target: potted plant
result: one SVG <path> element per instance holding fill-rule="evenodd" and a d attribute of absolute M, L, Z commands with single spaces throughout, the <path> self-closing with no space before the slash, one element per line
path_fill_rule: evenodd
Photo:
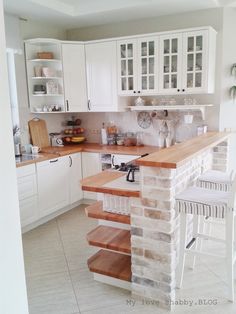
<path fill-rule="evenodd" d="M 233 100 L 234 102 L 236 99 L 236 85 L 233 85 L 230 89 L 230 96 Z M 231 75 L 235 77 L 236 79 L 236 63 L 234 63 L 231 67 Z"/>

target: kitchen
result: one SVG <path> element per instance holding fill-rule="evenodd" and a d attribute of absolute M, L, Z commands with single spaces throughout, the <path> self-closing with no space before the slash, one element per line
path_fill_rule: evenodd
<path fill-rule="evenodd" d="M 181 246 L 183 233 L 182 218 L 179 236 L 179 217 L 172 200 L 182 209 L 178 194 L 199 181 L 200 176 L 211 168 L 224 173 L 235 168 L 234 154 L 234 92 L 228 92 L 234 82 L 233 67 L 235 50 L 228 32 L 234 25 L 235 9 L 231 7 L 214 7 L 210 0 L 207 7 L 186 5 L 186 10 L 146 16 L 137 10 L 141 8 L 136 2 L 137 18 L 121 21 L 117 14 L 115 21 L 106 9 L 107 24 L 99 22 L 99 8 L 94 6 L 94 22 L 71 21 L 65 12 L 61 13 L 64 3 L 60 0 L 61 8 L 50 8 L 50 20 L 42 21 L 47 5 L 40 2 L 29 6 L 29 1 L 23 0 L 21 8 L 12 1 L 5 1 L 5 24 L 12 121 L 15 132 L 14 139 L 21 226 L 28 297 L 30 313 L 61 313 L 110 312 L 143 312 L 188 311 L 188 307 L 172 306 L 185 299 L 217 299 L 219 307 L 233 313 L 235 309 L 234 303 L 228 302 L 227 285 L 214 274 L 223 266 L 212 264 L 213 270 L 208 270 L 208 257 L 198 258 L 194 271 L 184 270 L 183 288 L 175 289 L 175 280 L 181 280 L 179 267 L 175 261 L 180 259 L 184 265 L 184 252 Z M 196 233 L 195 221 L 189 228 L 187 245 L 195 238 L 190 231 Z M 200 290 L 186 289 L 194 279 Z M 145 307 L 141 301 L 151 299 L 157 303 Z M 128 299 L 137 303 L 133 308 L 129 307 Z M 161 7 L 160 1 L 154 1 L 153 8 Z M 210 243 L 208 235 L 204 245 L 214 248 Z M 213 307 L 207 304 L 204 310 L 213 311 Z M 65 305 L 57 298 L 62 293 Z M 121 8 L 127 14 L 132 7 Z M 34 14 L 37 7 L 40 17 Z M 223 231 L 221 225 L 216 231 Z M 60 24 L 58 18 L 64 16 Z M 203 278 L 199 284 L 198 277 Z"/>

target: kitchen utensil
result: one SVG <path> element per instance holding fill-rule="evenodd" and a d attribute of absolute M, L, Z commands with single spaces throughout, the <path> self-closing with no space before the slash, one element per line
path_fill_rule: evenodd
<path fill-rule="evenodd" d="M 32 149 L 32 154 L 35 155 L 37 155 L 41 150 L 41 148 L 37 146 L 32 146 L 31 151 Z"/>
<path fill-rule="evenodd" d="M 49 138 L 46 124 L 45 120 L 36 118 L 36 119 L 31 120 L 28 122 L 31 140 L 32 144 L 36 146 L 38 146 L 42 148 L 45 147 L 50 146 Z"/>

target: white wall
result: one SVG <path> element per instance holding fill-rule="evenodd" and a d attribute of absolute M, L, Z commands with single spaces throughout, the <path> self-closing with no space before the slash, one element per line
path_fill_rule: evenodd
<path fill-rule="evenodd" d="M 24 269 L 23 258 L 21 233 L 19 211 L 16 177 L 16 173 L 12 135 L 10 106 L 8 90 L 8 84 L 6 62 L 6 53 L 3 8 L 2 0 L 0 0 L 0 65 L 1 73 L 0 96 L 1 113 L 0 116 L 0 145 L 2 148 L 0 156 L 0 313 L 19 314 L 27 314 L 28 310 L 26 289 Z"/>
<path fill-rule="evenodd" d="M 220 129 L 223 130 L 226 128 L 231 129 L 236 133 L 236 103 L 231 99 L 229 94 L 229 90 L 232 85 L 236 85 L 236 78 L 232 77 L 230 72 L 232 64 L 236 62 L 236 41 L 234 37 L 234 32 L 236 28 L 236 8 L 224 8 L 223 41 L 222 45 L 223 47 L 223 51 L 221 73 L 221 95 L 220 118 Z M 236 161 L 235 157 L 236 153 L 236 134 L 233 134 L 231 138 L 230 153 L 229 168 L 236 170 Z"/>

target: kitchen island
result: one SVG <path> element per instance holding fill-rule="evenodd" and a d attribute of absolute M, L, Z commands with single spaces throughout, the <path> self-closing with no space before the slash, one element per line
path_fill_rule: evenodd
<path fill-rule="evenodd" d="M 131 290 L 133 295 L 153 299 L 157 301 L 160 307 L 171 309 L 175 300 L 175 274 L 178 258 L 178 248 L 179 218 L 175 211 L 175 195 L 181 192 L 196 181 L 199 175 L 208 169 L 227 170 L 228 148 L 228 141 L 230 134 L 221 132 L 208 132 L 208 133 L 168 148 L 160 150 L 138 160 L 137 162 L 140 166 L 140 180 L 138 190 L 139 194 L 129 197 L 130 211 L 130 225 L 119 222 L 119 213 L 103 214 L 104 210 L 102 202 L 98 202 L 87 208 L 86 212 L 89 217 L 113 222 L 110 226 L 97 226 L 98 230 L 89 234 L 88 239 L 89 244 L 103 248 L 88 260 L 88 267 L 95 275 L 95 279 Z M 102 174 L 82 180 L 82 190 L 90 189 L 104 194 L 121 196 L 122 188 L 112 184 L 112 180 L 118 180 L 111 172 L 107 172 L 106 177 L 110 176 L 109 183 L 110 189 L 98 189 L 98 180 L 101 188 L 105 183 L 100 181 Z M 121 250 L 125 241 L 126 247 L 130 242 L 130 254 Z M 126 194 L 134 191 L 126 186 Z"/>

